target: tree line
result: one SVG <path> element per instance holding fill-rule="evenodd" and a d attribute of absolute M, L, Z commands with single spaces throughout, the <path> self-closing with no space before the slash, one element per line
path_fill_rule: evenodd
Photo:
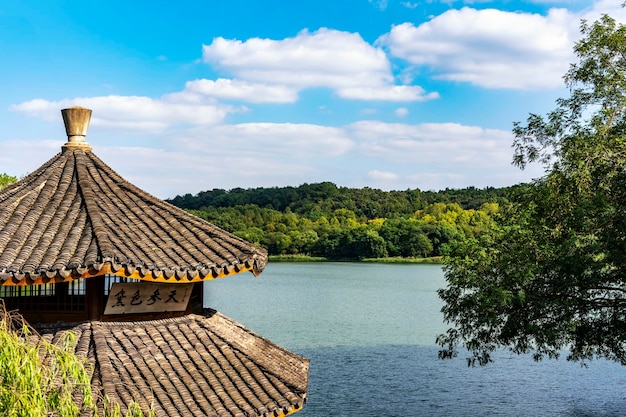
<path fill-rule="evenodd" d="M 442 191 L 421 191 L 417 189 L 402 191 L 384 191 L 367 187 L 362 189 L 339 187 L 329 181 L 292 187 L 281 187 L 225 190 L 215 189 L 192 195 L 176 196 L 170 202 L 253 243 L 266 248 L 271 255 L 305 255 L 337 260 L 351 260 L 367 258 L 402 257 L 435 257 L 444 255 L 451 243 L 476 236 L 486 229 L 503 204 L 508 204 L 509 196 L 520 187 L 447 189 Z"/>

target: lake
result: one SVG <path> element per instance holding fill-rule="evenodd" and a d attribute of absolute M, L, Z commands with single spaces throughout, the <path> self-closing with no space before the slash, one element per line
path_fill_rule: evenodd
<path fill-rule="evenodd" d="M 626 369 L 612 362 L 592 361 L 588 368 L 563 360 L 535 363 L 530 357 L 513 355 L 503 351 L 495 356 L 495 363 L 482 368 L 467 368 L 463 351 L 457 359 L 442 361 L 437 358 L 436 335 L 446 330 L 440 310 L 442 304 L 435 291 L 446 284 L 439 265 L 348 263 L 270 263 L 258 279 L 248 273 L 205 283 L 205 305 L 214 308 L 274 342 L 311 360 L 308 402 L 296 417 L 344 416 L 626 416 Z"/>

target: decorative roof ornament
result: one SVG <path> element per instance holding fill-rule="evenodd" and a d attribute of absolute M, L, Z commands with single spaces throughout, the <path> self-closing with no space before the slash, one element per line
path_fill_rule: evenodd
<path fill-rule="evenodd" d="M 68 142 L 61 148 L 65 151 L 67 149 L 81 149 L 85 151 L 91 151 L 92 147 L 85 141 L 91 117 L 92 110 L 78 106 L 73 107 L 61 110 L 65 126 Z"/>

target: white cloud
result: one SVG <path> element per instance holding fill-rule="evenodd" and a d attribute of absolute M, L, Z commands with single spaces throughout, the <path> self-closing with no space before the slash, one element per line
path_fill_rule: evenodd
<path fill-rule="evenodd" d="M 65 108 L 66 104 L 58 104 L 54 105 L 54 103 L 43 99 L 34 99 L 18 104 L 14 104 L 9 107 L 10 110 L 21 112 L 40 118 L 47 121 L 58 120 L 59 110 Z"/>
<path fill-rule="evenodd" d="M 510 164 L 512 154 L 510 147 L 513 138 L 511 133 L 506 131 L 449 123 L 438 124 L 426 123 L 414 125 L 385 123 L 377 121 L 362 121 L 351 124 L 348 128 L 354 140 L 358 141 L 360 151 L 367 155 L 375 156 L 391 163 L 401 161 L 415 163 L 431 163 L 437 159 L 442 166 L 450 166 L 454 165 L 468 169 L 474 165 L 482 167 L 492 163 Z"/>
<path fill-rule="evenodd" d="M 129 181 L 162 198 L 170 197 L 188 192 L 195 193 L 212 188 L 259 187 L 286 186 L 328 180 L 328 171 L 324 167 L 335 163 L 354 148 L 354 144 L 343 129 L 303 124 L 248 123 L 231 125 L 207 126 L 181 131 L 164 142 L 163 149 L 141 148 L 94 148 L 98 155 Z M 185 167 L 173 171 L 170 167 Z"/>
<path fill-rule="evenodd" d="M 173 94 L 160 99 L 153 99 L 148 97 L 130 96 L 114 96 L 88 97 L 51 101 L 40 99 L 35 99 L 10 106 L 10 109 L 46 120 L 57 120 L 61 109 L 77 105 L 89 108 L 93 110 L 91 125 L 117 129 L 153 133 L 159 133 L 174 125 L 212 125 L 223 121 L 228 113 L 239 111 L 236 107 L 184 101 L 183 96 Z"/>
<path fill-rule="evenodd" d="M 212 80 L 203 79 L 188 81 L 185 86 L 185 92 L 191 93 L 195 93 L 223 100 L 239 100 L 252 103 L 292 103 L 298 100 L 298 90 L 295 88 L 276 84 L 270 85 L 258 83 L 251 83 L 240 80 L 233 80 L 220 78 L 214 81 Z"/>
<path fill-rule="evenodd" d="M 544 170 L 538 165 L 529 166 L 526 171 L 522 171 L 511 165 L 512 155 L 511 146 L 512 132 L 450 123 L 396 124 L 376 121 L 362 121 L 345 126 L 351 137 L 358 145 L 353 153 L 375 161 L 378 167 L 369 171 L 389 172 L 384 168 L 392 166 L 397 179 L 392 182 L 395 189 L 413 188 L 418 187 L 422 189 L 442 189 L 446 187 L 489 186 L 504 186 L 527 181 L 541 176 Z"/>
<path fill-rule="evenodd" d="M 465 7 L 459 10 L 450 10 L 418 26 L 407 22 L 393 27 L 389 33 L 379 38 L 376 44 L 387 48 L 392 56 L 403 59 L 416 66 L 424 66 L 430 68 L 437 78 L 465 82 L 488 88 L 511 88 L 515 89 L 534 88 L 552 88 L 562 86 L 562 76 L 572 59 L 572 45 L 578 33 L 578 17 L 564 9 L 551 9 L 547 15 L 507 12 L 494 9 L 477 10 Z"/>
<path fill-rule="evenodd" d="M 398 117 L 405 117 L 409 114 L 409 110 L 408 109 L 404 107 L 399 107 L 401 108 L 397 108 L 394 112 Z"/>
<path fill-rule="evenodd" d="M 378 109 L 374 108 L 365 108 L 360 111 L 359 114 L 364 115 L 373 115 L 377 113 L 378 113 Z"/>
<path fill-rule="evenodd" d="M 39 139 L 26 141 L 20 140 L 10 140 L 0 141 L 0 172 L 20 177 L 34 171 L 51 158 L 61 151 L 61 147 L 67 141 L 63 140 L 55 140 Z"/>
<path fill-rule="evenodd" d="M 467 180 L 466 175 L 459 173 L 439 173 L 429 172 L 427 173 L 423 173 L 408 175 L 405 180 L 421 186 L 417 187 L 423 190 L 427 190 L 438 191 L 446 188 L 462 188 L 467 186 Z M 475 183 L 470 185 L 476 185 Z"/>
<path fill-rule="evenodd" d="M 374 181 L 379 182 L 381 181 L 386 182 L 393 181 L 397 179 L 398 175 L 394 173 L 390 172 L 374 170 L 367 172 L 367 176 Z"/>
<path fill-rule="evenodd" d="M 245 41 L 225 39 L 221 37 L 215 38 L 210 45 L 203 45 L 203 57 L 204 61 L 246 82 L 273 85 L 288 86 L 300 90 L 308 88 L 323 87 L 335 90 L 340 97 L 361 100 L 416 101 L 437 98 L 435 94 L 426 94 L 421 87 L 395 85 L 390 63 L 384 51 L 365 42 L 359 34 L 323 28 L 314 32 L 302 31 L 295 37 L 278 40 L 252 38 Z"/>
<path fill-rule="evenodd" d="M 279 40 L 252 38 L 244 42 L 237 40 L 229 40 L 219 37 L 214 39 L 211 45 L 203 45 L 203 57 L 206 62 L 226 70 L 243 79 L 269 83 L 281 83 L 303 87 L 317 87 L 321 86 L 336 87 L 367 85 L 373 78 L 378 83 L 392 81 L 389 62 L 383 51 L 368 44 L 357 34 L 322 28 L 315 32 L 301 31 L 296 37 Z"/>
<path fill-rule="evenodd" d="M 587 20 L 590 23 L 600 18 L 603 14 L 607 14 L 617 21 L 626 24 L 626 8 L 622 6 L 623 1 L 607 0 L 601 0 L 593 3 L 593 5 L 584 10 L 580 13 L 580 18 Z"/>
<path fill-rule="evenodd" d="M 376 101 L 390 101 L 399 102 L 424 101 L 439 98 L 439 94 L 435 91 L 426 95 L 424 89 L 418 86 L 387 86 L 375 88 L 363 87 L 354 87 L 342 88 L 338 90 L 338 95 L 343 98 Z"/>
<path fill-rule="evenodd" d="M 217 188 L 230 189 L 238 187 L 246 188 L 284 186 L 303 183 L 319 177 L 319 171 L 313 164 L 303 164 L 301 160 L 293 160 L 256 155 L 252 151 L 246 153 L 228 152 L 215 155 L 205 142 L 205 148 L 199 146 L 195 152 L 189 152 L 189 146 L 179 149 L 175 147 L 158 149 L 142 147 L 97 147 L 96 154 L 127 180 L 146 191 L 160 198 L 171 198 L 175 196 Z"/>
<path fill-rule="evenodd" d="M 177 148 L 192 153 L 204 153 L 215 156 L 224 155 L 237 155 L 237 157 L 245 157 L 266 159 L 310 159 L 334 157 L 344 154 L 352 149 L 354 144 L 343 129 L 309 124 L 277 123 L 244 123 L 240 124 L 211 126 L 188 130 L 183 137 L 175 139 Z"/>

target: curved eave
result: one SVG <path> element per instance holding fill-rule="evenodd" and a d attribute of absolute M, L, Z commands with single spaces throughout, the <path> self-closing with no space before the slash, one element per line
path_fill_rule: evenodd
<path fill-rule="evenodd" d="M 255 277 L 259 276 L 266 264 L 262 261 L 255 260 L 244 263 L 224 266 L 182 270 L 178 269 L 152 269 L 127 265 L 116 264 L 108 262 L 99 265 L 47 271 L 36 274 L 13 272 L 0 272 L 0 286 L 21 286 L 65 282 L 80 279 L 87 279 L 99 276 L 110 275 L 151 282 L 174 283 L 190 283 L 206 281 L 226 277 L 245 272 L 252 272 Z"/>

